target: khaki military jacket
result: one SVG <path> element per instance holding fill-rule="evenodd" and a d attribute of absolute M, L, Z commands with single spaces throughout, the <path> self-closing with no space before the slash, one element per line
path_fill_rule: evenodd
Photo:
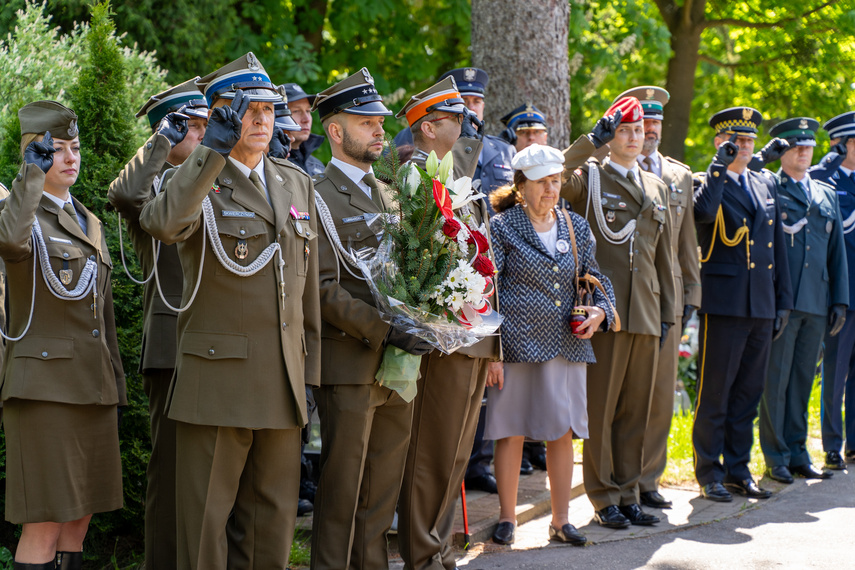
<path fill-rule="evenodd" d="M 165 184 L 161 192 L 144 206 L 139 219 L 142 229 L 166 244 L 177 243 L 184 276 L 182 306 L 188 305 L 198 280 L 199 286 L 194 302 L 178 318 L 178 355 L 168 403 L 168 417 L 192 424 L 275 429 L 299 427 L 308 421 L 305 399 L 305 384 L 318 385 L 320 378 L 320 308 L 318 290 L 317 222 L 310 177 L 284 160 L 264 158 L 266 183 L 271 203 L 229 159 L 200 144 Z M 233 274 L 215 257 L 210 238 L 203 233 L 202 201 L 209 196 L 220 239 L 227 259 L 244 266 L 251 264 L 268 245 L 279 243 L 284 263 L 284 308 L 280 296 L 279 259 L 277 255 L 254 276 L 244 277 Z M 309 220 L 294 219 L 290 209 L 309 215 Z"/>
<path fill-rule="evenodd" d="M 101 222 L 79 202 L 72 197 L 76 210 L 87 219 L 88 233 L 84 233 L 79 222 L 43 194 L 45 175 L 36 164 L 24 164 L 13 183 L 11 195 L 0 206 L 0 253 L 6 264 L 10 312 L 8 334 L 17 338 L 26 327 L 31 306 L 34 307 L 31 327 L 21 340 L 8 343 L 0 396 L 4 401 L 14 398 L 76 404 L 127 405 L 125 379 L 117 342 L 111 284 L 112 265 Z M 61 270 L 72 271 L 68 289 L 74 289 L 88 258 L 97 261 L 97 300 L 90 294 L 78 301 L 60 300 L 49 290 L 36 259 L 32 229 L 35 217 L 39 220 L 52 270 L 58 275 Z M 36 266 L 35 283 L 35 299 L 32 303 L 33 288 L 34 262 Z"/>
<path fill-rule="evenodd" d="M 151 236 L 140 227 L 139 218 L 143 206 L 156 195 L 155 188 L 160 183 L 165 171 L 173 167 L 165 161 L 171 148 L 169 141 L 162 135 L 154 134 L 140 149 L 110 186 L 108 196 L 110 202 L 127 222 L 127 227 L 133 248 L 141 267 L 143 280 L 152 274 L 155 258 L 157 254 L 158 276 L 163 293 L 170 305 L 177 308 L 181 303 L 183 276 L 176 245 L 159 244 L 159 252 L 155 254 Z M 177 313 L 167 307 L 158 293 L 155 278 L 151 278 L 144 286 L 143 297 L 143 311 L 144 315 L 140 364 L 140 371 L 174 368 L 177 344 Z"/>
<path fill-rule="evenodd" d="M 700 268 L 697 238 L 694 221 L 693 190 L 692 172 L 687 166 L 669 157 L 659 155 L 662 172 L 662 179 L 666 186 L 669 196 L 668 206 L 672 225 L 671 240 L 673 259 L 673 271 L 675 282 L 675 317 L 681 317 L 684 306 L 689 304 L 699 309 L 701 302 Z"/>
<path fill-rule="evenodd" d="M 564 151 L 565 159 L 564 181 L 560 196 L 571 203 L 574 212 L 585 216 L 588 194 L 588 168 L 598 168 L 602 192 L 601 204 L 592 203 L 587 218 L 596 241 L 596 258 L 602 272 L 612 281 L 616 302 L 616 308 L 621 320 L 621 330 L 630 333 L 661 336 L 661 322 L 673 324 L 675 315 L 675 294 L 671 248 L 671 223 L 667 207 L 668 197 L 667 188 L 661 179 L 651 173 L 640 171 L 642 192 L 611 167 L 608 158 L 601 164 L 586 161 L 595 151 L 594 145 L 584 135 Z M 609 228 L 617 232 L 633 219 L 637 224 L 634 237 L 619 245 L 607 242 L 595 217 L 594 208 L 602 208 Z"/>

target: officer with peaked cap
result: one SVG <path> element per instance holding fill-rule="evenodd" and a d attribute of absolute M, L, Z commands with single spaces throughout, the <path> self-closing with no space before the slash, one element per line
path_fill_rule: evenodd
<path fill-rule="evenodd" d="M 842 408 L 845 399 L 847 410 L 855 410 L 855 361 L 851 360 L 855 348 L 855 311 L 850 306 L 855 294 L 855 234 L 852 230 L 855 225 L 855 112 L 850 111 L 832 118 L 823 125 L 831 140 L 831 152 L 824 157 L 820 163 L 808 170 L 812 179 L 829 183 L 835 188 L 840 208 L 847 257 L 850 309 L 847 311 L 844 326 L 837 336 L 826 338 L 822 382 L 822 415 L 821 419 L 823 448 L 825 452 L 825 467 L 838 470 L 844 469 L 847 462 L 855 462 L 855 413 L 846 414 L 844 423 Z"/>
<path fill-rule="evenodd" d="M 140 218 L 141 228 L 166 244 L 177 243 L 185 281 L 178 323 L 178 354 L 167 406 L 168 416 L 176 422 L 177 568 L 284 568 L 287 564 L 296 516 L 299 481 L 300 428 L 307 422 L 305 384 L 317 385 L 320 372 L 320 316 L 314 191 L 309 177 L 285 160 L 264 156 L 272 136 L 276 103 L 282 99 L 257 58 L 250 52 L 196 82 L 212 109 L 203 141 L 172 175 L 154 200 L 146 193 L 138 198 L 145 203 Z M 259 497 L 265 497 L 263 510 L 259 508 Z"/>
<path fill-rule="evenodd" d="M 456 503 L 475 435 L 490 361 L 500 360 L 499 338 L 488 337 L 473 346 L 445 355 L 436 351 L 423 358 L 417 396 L 414 402 L 413 425 L 399 504 L 399 548 L 407 568 L 455 568 L 456 563 L 451 541 Z M 481 141 L 465 135 L 457 119 L 465 117 L 466 109 L 454 78 L 447 77 L 426 90 L 412 97 L 398 115 L 406 116 L 415 140 L 413 162 L 423 168 L 429 152 L 434 150 L 440 158 L 451 152 L 454 160 L 454 179 L 473 175 L 481 152 Z M 486 205 L 482 198 L 464 207 L 463 216 L 470 214 L 476 226 L 483 225 L 485 234 L 489 239 L 489 223 Z M 496 309 L 501 311 L 495 295 L 492 300 Z"/>
<path fill-rule="evenodd" d="M 371 216 L 392 208 L 393 200 L 388 187 L 375 179 L 372 164 L 382 153 L 385 138 L 384 121 L 393 113 L 386 108 L 368 70 L 364 68 L 318 94 L 314 102 L 332 149 L 332 159 L 322 174 L 316 175 L 316 199 L 321 222 L 319 246 L 322 331 L 322 358 L 321 385 L 314 390 L 320 419 L 321 437 L 320 473 L 313 520 L 311 565 L 312 569 L 379 568 L 388 566 L 386 535 L 392 524 L 403 472 L 412 415 L 412 403 L 374 379 L 388 344 L 419 356 L 431 349 L 427 343 L 382 321 L 370 291 L 349 251 L 377 247 L 378 237 L 367 224 Z"/>
<path fill-rule="evenodd" d="M 714 142 L 717 151 L 695 195 L 695 217 L 702 262 L 701 277 L 702 287 L 698 391 L 693 433 L 696 478 L 702 489 L 702 496 L 712 501 L 727 502 L 732 500 L 732 492 L 754 498 L 768 498 L 772 493 L 756 486 L 748 467 L 753 439 L 753 424 L 767 371 L 772 338 L 781 335 L 794 304 L 787 260 L 787 244 L 781 223 L 781 209 L 772 180 L 748 169 L 762 116 L 759 111 L 746 107 L 734 107 L 716 113 L 709 121 L 716 133 Z"/>
<path fill-rule="evenodd" d="M 693 206 L 693 185 L 691 168 L 673 158 L 664 156 L 658 150 L 661 140 L 664 109 L 670 97 L 666 90 L 655 86 L 643 86 L 628 90 L 617 97 L 633 96 L 639 99 L 643 110 L 644 130 L 644 141 L 641 152 L 636 159 L 641 169 L 652 173 L 661 178 L 668 190 L 668 208 L 672 225 L 671 243 L 672 263 L 675 285 L 675 328 L 660 350 L 647 429 L 644 436 L 643 467 L 639 488 L 641 504 L 656 508 L 668 508 L 672 504 L 659 493 L 659 482 L 667 463 L 667 446 L 673 412 L 674 397 L 677 375 L 679 345 L 683 328 L 700 305 L 701 291 Z"/>
<path fill-rule="evenodd" d="M 500 136 L 510 144 L 514 145 L 516 152 L 520 152 L 525 148 L 533 144 L 547 145 L 548 133 L 545 114 L 531 103 L 527 102 L 513 110 L 500 119 L 506 128 Z"/>
<path fill-rule="evenodd" d="M 323 144 L 325 137 L 311 132 L 313 122 L 312 107 L 316 96 L 305 92 L 301 86 L 296 83 L 286 83 L 279 87 L 284 88 L 288 100 L 288 104 L 292 113 L 292 117 L 300 127 L 300 131 L 291 133 L 291 149 L 289 160 L 301 168 L 311 176 L 324 172 L 324 164 L 312 154 Z"/>
<path fill-rule="evenodd" d="M 300 126 L 293 120 L 288 101 L 287 94 L 283 86 L 279 86 L 277 90 L 282 98 L 281 101 L 274 103 L 274 112 L 275 118 L 272 138 L 268 150 L 268 157 L 273 158 L 286 159 L 289 157 L 289 153 L 291 142 L 291 136 L 300 131 Z"/>
<path fill-rule="evenodd" d="M 595 354 L 608 356 L 589 367 L 587 378 L 588 409 L 590 438 L 585 441 L 583 463 L 586 491 L 595 509 L 597 523 L 608 528 L 626 528 L 630 525 L 650 525 L 659 522 L 659 518 L 644 512 L 640 507 L 639 484 L 642 471 L 642 452 L 659 351 L 675 320 L 675 294 L 672 267 L 671 236 L 672 228 L 668 210 L 668 190 L 660 178 L 639 168 L 637 160 L 644 139 L 643 108 L 636 97 L 623 97 L 616 102 L 597 123 L 589 135 L 580 137 L 565 152 L 565 181 L 560 196 L 570 202 L 575 212 L 586 212 L 596 241 L 600 268 L 612 281 L 621 323 L 620 330 L 593 335 L 592 342 Z M 601 163 L 588 158 L 608 142 L 611 155 Z"/>
<path fill-rule="evenodd" d="M 771 175 L 775 181 L 784 232 L 789 236 L 789 246 L 786 250 L 795 306 L 785 330 L 772 344 L 769 366 L 759 412 L 759 437 L 769 474 L 773 479 L 786 483 L 792 482 L 794 474 L 807 478 L 825 479 L 831 476 L 830 472 L 814 468 L 806 448 L 808 400 L 813 386 L 817 360 L 827 328 L 829 338 L 837 335 L 844 325 L 849 299 L 848 274 L 842 224 L 836 191 L 830 185 L 810 178 L 807 172 L 811 165 L 818 121 L 805 117 L 798 117 L 780 122 L 770 129 L 770 135 L 786 140 L 790 147 L 781 157 L 781 170 Z"/>
<path fill-rule="evenodd" d="M 76 113 L 55 101 L 37 101 L 20 108 L 21 148 L 24 161 L 12 185 L 11 195 L 0 206 L 0 254 L 5 262 L 8 277 L 9 315 L 5 366 L 0 394 L 4 410 L 6 494 L 5 517 L 11 523 L 24 525 L 15 553 L 15 568 L 80 570 L 83 562 L 83 543 L 93 514 L 122 508 L 122 476 L 117 424 L 117 406 L 127 405 L 125 380 L 117 342 L 111 284 L 111 263 L 103 225 L 70 191 L 82 167 Z"/>
<path fill-rule="evenodd" d="M 150 97 L 137 114 L 148 119 L 153 133 L 110 186 L 107 198 L 126 221 L 132 244 L 143 272 L 143 325 L 140 364 L 144 389 L 149 400 L 152 451 L 146 473 L 145 549 L 147 566 L 154 569 L 175 567 L 175 422 L 166 416 L 168 392 L 175 366 L 177 339 L 177 313 L 168 306 L 179 306 L 183 284 L 183 275 L 176 245 L 160 244 L 156 251 L 150 235 L 140 227 L 139 217 L 143 202 L 136 199 L 143 194 L 150 200 L 160 191 L 165 171 L 182 164 L 201 142 L 207 125 L 208 103 L 195 83 L 197 77 Z M 157 276 L 152 275 L 156 262 L 158 271 Z M 158 286 L 162 292 L 163 298 L 158 294 Z"/>

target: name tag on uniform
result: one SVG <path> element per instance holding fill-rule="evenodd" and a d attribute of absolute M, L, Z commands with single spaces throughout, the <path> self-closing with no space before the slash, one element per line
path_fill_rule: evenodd
<path fill-rule="evenodd" d="M 72 241 L 67 239 L 50 236 L 49 237 L 49 241 L 56 243 L 60 243 L 69 245 L 73 245 Z"/>
<path fill-rule="evenodd" d="M 614 199 L 621 199 L 621 196 L 619 195 L 609 193 L 605 192 L 601 192 L 602 196 Z"/>
<path fill-rule="evenodd" d="M 356 216 L 348 217 L 342 219 L 342 223 L 346 223 L 344 224 L 362 221 L 365 219 L 365 215 L 360 215 Z"/>
<path fill-rule="evenodd" d="M 247 211 L 242 211 L 222 210 L 222 217 L 249 218 L 255 218 L 255 213 Z"/>

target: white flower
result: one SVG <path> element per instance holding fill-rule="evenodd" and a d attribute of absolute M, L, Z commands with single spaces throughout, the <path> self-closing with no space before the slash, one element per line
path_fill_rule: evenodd
<path fill-rule="evenodd" d="M 445 185 L 449 192 L 452 202 L 452 209 L 457 210 L 461 208 L 465 205 L 474 200 L 485 197 L 481 192 L 473 192 L 472 185 L 472 178 L 465 176 L 455 180 L 449 177 Z"/>
<path fill-rule="evenodd" d="M 408 195 L 413 196 L 417 190 L 421 181 L 421 177 L 417 167 L 410 162 L 408 173 L 405 180 L 404 189 Z"/>
<path fill-rule="evenodd" d="M 442 159 L 436 172 L 435 178 L 440 181 L 450 180 L 453 169 L 453 156 L 451 152 L 448 152 Z"/>
<path fill-rule="evenodd" d="M 425 169 L 427 174 L 433 179 L 439 166 L 439 160 L 435 151 L 431 151 L 426 161 Z"/>

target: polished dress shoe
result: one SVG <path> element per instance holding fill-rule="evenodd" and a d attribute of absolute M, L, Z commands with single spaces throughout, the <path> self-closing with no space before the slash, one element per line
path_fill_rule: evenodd
<path fill-rule="evenodd" d="M 829 471 L 822 470 L 818 469 L 811 464 L 803 464 L 805 465 L 791 466 L 790 469 L 791 473 L 798 475 L 801 477 L 809 479 L 829 479 L 834 475 Z"/>
<path fill-rule="evenodd" d="M 530 458 L 530 462 L 532 466 L 540 470 L 545 471 L 547 470 L 546 459 L 546 455 L 545 451 L 541 453 L 533 453 Z"/>
<path fill-rule="evenodd" d="M 824 468 L 834 470 L 841 470 L 845 469 L 846 465 L 844 460 L 839 451 L 830 451 L 826 453 L 825 459 L 825 463 Z"/>
<path fill-rule="evenodd" d="M 707 499 L 717 502 L 731 502 L 733 498 L 731 494 L 720 482 L 716 481 L 702 486 L 702 496 Z"/>
<path fill-rule="evenodd" d="M 777 465 L 779 466 L 774 466 L 768 469 L 767 473 L 770 478 L 776 481 L 787 484 L 791 484 L 794 480 L 790 471 L 787 467 L 782 465 Z"/>
<path fill-rule="evenodd" d="M 488 493 L 495 494 L 497 493 L 497 483 L 495 477 L 492 473 L 485 473 L 475 477 L 469 478 L 465 480 L 465 487 L 470 490 L 480 490 Z"/>
<path fill-rule="evenodd" d="M 515 524 L 510 522 L 499 522 L 497 527 L 492 535 L 492 541 L 497 544 L 506 545 L 512 544 L 514 542 L 515 528 Z"/>
<path fill-rule="evenodd" d="M 549 539 L 550 541 L 554 540 L 579 546 L 586 544 L 587 538 L 578 531 L 573 525 L 568 523 L 563 525 L 560 529 L 556 529 L 551 523 L 549 526 Z"/>
<path fill-rule="evenodd" d="M 619 507 L 620 512 L 634 525 L 647 526 L 653 525 L 659 523 L 660 519 L 656 516 L 644 512 L 638 504 L 633 504 L 629 505 L 623 505 Z"/>
<path fill-rule="evenodd" d="M 657 491 L 649 491 L 645 492 L 641 492 L 640 495 L 641 504 L 653 508 L 661 508 L 659 509 L 670 508 L 673 506 L 672 502 L 666 499 Z"/>
<path fill-rule="evenodd" d="M 771 497 L 772 492 L 758 487 L 752 478 L 750 478 L 740 481 L 727 481 L 723 484 L 728 490 L 750 498 L 765 499 Z"/>
<path fill-rule="evenodd" d="M 529 475 L 533 473 L 534 469 L 531 463 L 527 458 L 523 457 L 521 461 L 520 474 L 523 475 Z"/>
<path fill-rule="evenodd" d="M 297 516 L 303 516 L 308 514 L 313 511 L 313 504 L 310 500 L 299 498 L 298 503 Z"/>
<path fill-rule="evenodd" d="M 623 515 L 618 507 L 614 505 L 612 505 L 600 510 L 595 511 L 595 519 L 603 527 L 615 529 L 622 529 L 630 527 L 630 521 Z"/>

